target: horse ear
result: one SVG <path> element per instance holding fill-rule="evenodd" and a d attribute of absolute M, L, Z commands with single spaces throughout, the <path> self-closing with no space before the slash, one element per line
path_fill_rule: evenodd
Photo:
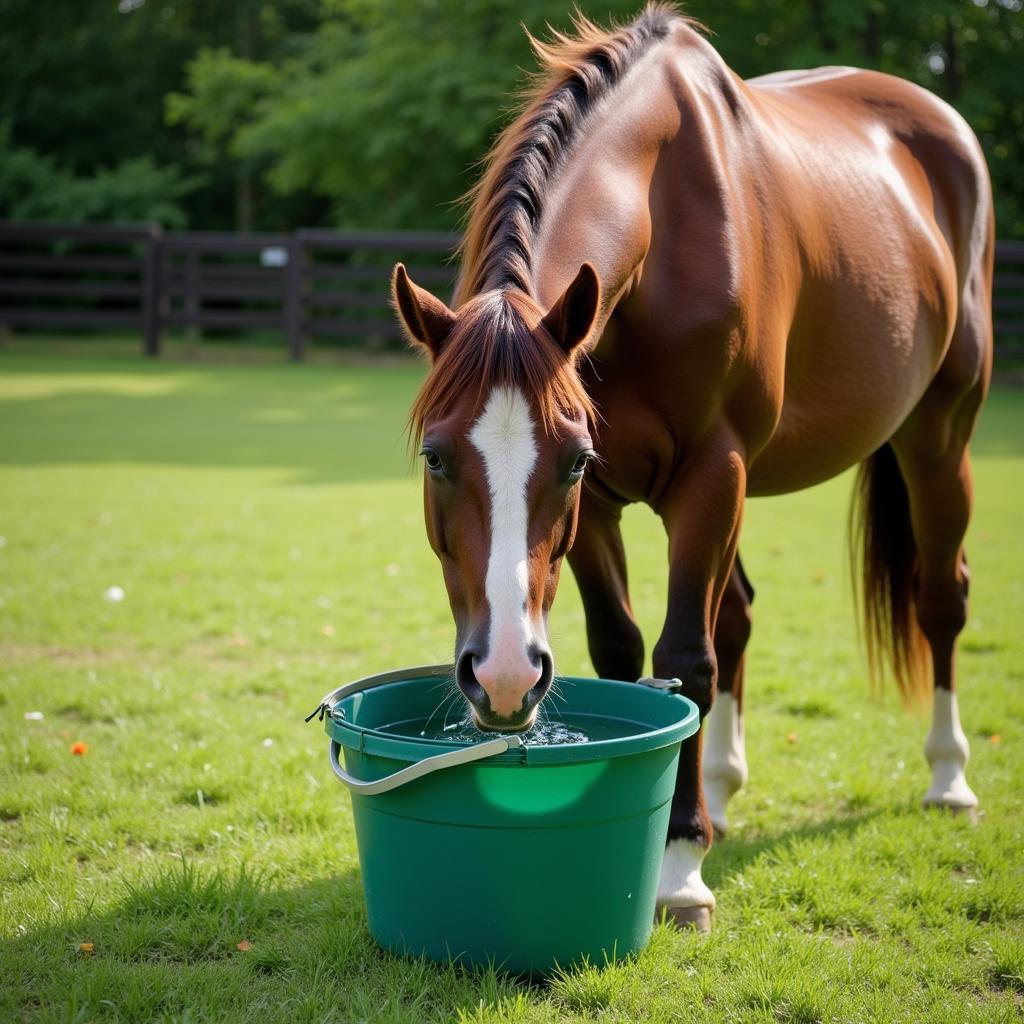
<path fill-rule="evenodd" d="M 393 306 L 411 341 L 427 349 L 433 359 L 437 358 L 455 323 L 456 316 L 444 303 L 429 292 L 416 285 L 409 277 L 403 264 L 398 262 L 394 269 L 392 280 L 392 292 Z"/>
<path fill-rule="evenodd" d="M 542 323 L 560 347 L 568 354 L 587 338 L 597 318 L 601 302 L 601 289 L 596 269 L 588 262 L 584 262 L 576 277 L 543 318 Z"/>

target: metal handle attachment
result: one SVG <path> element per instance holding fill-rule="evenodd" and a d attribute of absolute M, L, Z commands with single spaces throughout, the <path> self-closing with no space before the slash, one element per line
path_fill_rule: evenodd
<path fill-rule="evenodd" d="M 349 695 L 392 683 L 412 678 L 434 676 L 452 676 L 454 672 L 454 664 L 448 664 L 423 666 L 376 674 L 341 686 L 327 693 L 318 705 L 305 719 L 307 723 L 317 716 L 319 721 L 332 713 L 335 705 Z"/>
<path fill-rule="evenodd" d="M 653 677 L 644 677 L 637 679 L 638 683 L 660 691 L 672 693 L 680 693 L 683 682 L 678 678 L 665 679 Z"/>
<path fill-rule="evenodd" d="M 331 767 L 341 782 L 352 791 L 364 795 L 374 795 L 390 791 L 433 772 L 497 755 L 524 745 L 521 737 L 513 735 L 484 742 L 437 755 L 415 763 L 388 776 L 374 781 L 363 781 L 347 773 L 339 762 L 340 743 L 331 740 L 329 755 Z"/>

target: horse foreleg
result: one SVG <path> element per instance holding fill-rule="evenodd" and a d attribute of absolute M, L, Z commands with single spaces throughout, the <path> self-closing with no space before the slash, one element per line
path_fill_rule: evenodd
<path fill-rule="evenodd" d="M 642 673 L 644 653 L 642 634 L 634 619 L 628 593 L 626 559 L 620 530 L 621 506 L 599 496 L 585 485 L 582 492 L 577 535 L 567 557 L 580 590 L 585 614 L 589 652 L 597 674 L 604 678 L 633 681 Z"/>
<path fill-rule="evenodd" d="M 728 801 L 746 783 L 748 771 L 745 753 L 743 722 L 743 692 L 745 649 L 751 633 L 751 607 L 754 591 L 737 556 L 721 602 L 714 634 L 714 644 L 718 667 L 717 693 L 712 708 L 703 725 L 704 739 L 702 761 L 702 781 L 707 809 L 716 835 L 725 836 L 728 826 L 726 808 Z"/>
<path fill-rule="evenodd" d="M 683 474 L 674 481 L 657 507 L 669 536 L 669 583 L 666 622 L 652 657 L 655 677 L 681 679 L 683 693 L 696 703 L 703 721 L 711 710 L 714 700 L 718 665 L 712 639 L 721 599 L 732 569 L 745 489 L 745 467 L 741 455 L 726 436 L 720 436 L 689 460 Z M 658 909 L 679 924 L 691 924 L 708 931 L 716 899 L 701 878 L 701 864 L 712 842 L 713 828 L 704 797 L 700 771 L 703 730 L 682 743 L 665 853 L 657 898 Z"/>

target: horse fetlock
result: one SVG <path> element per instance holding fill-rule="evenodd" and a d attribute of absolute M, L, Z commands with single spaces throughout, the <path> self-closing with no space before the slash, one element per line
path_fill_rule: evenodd
<path fill-rule="evenodd" d="M 656 903 L 656 920 L 664 918 L 679 926 L 695 927 L 702 932 L 710 930 L 711 916 L 716 904 L 715 897 L 701 877 L 702 862 L 707 851 L 707 847 L 685 839 L 670 839 L 666 846 L 658 887 Z"/>
<path fill-rule="evenodd" d="M 742 722 L 738 704 L 730 692 L 720 693 L 703 724 L 704 736 L 702 763 L 702 777 L 706 808 L 715 832 L 724 836 L 728 828 L 726 809 L 729 799 L 746 783 L 748 774 Z"/>
<path fill-rule="evenodd" d="M 924 798 L 924 805 L 946 807 L 954 809 L 972 809 L 978 807 L 978 799 L 967 782 L 965 772 L 969 757 L 969 744 L 960 724 L 956 695 L 948 690 L 936 689 L 934 697 L 933 723 L 925 744 L 925 755 L 932 770 L 932 782 Z"/>
<path fill-rule="evenodd" d="M 725 837 L 728 832 L 727 804 L 730 799 L 742 786 L 745 777 L 737 774 L 708 775 L 706 771 L 703 776 L 703 788 L 707 812 L 716 836 Z"/>

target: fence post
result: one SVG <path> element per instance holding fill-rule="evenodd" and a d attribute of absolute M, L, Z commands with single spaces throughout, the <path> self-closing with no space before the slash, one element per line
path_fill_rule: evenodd
<path fill-rule="evenodd" d="M 185 334 L 187 341 L 191 344 L 198 344 L 202 339 L 202 329 L 198 322 L 198 318 L 201 311 L 201 301 L 199 292 L 200 284 L 200 254 L 195 249 L 189 249 L 186 254 L 184 281 L 185 285 L 183 301 L 183 310 L 187 317 L 191 318 L 185 328 Z M 164 267 L 165 273 L 169 273 L 170 267 Z"/>
<path fill-rule="evenodd" d="M 142 288 L 144 354 L 154 357 L 159 354 L 161 346 L 161 316 L 163 305 L 163 256 L 162 228 L 158 225 L 153 225 L 146 237 L 143 263 Z"/>
<path fill-rule="evenodd" d="M 297 230 L 292 233 L 288 246 L 288 259 L 286 271 L 286 293 L 285 297 L 287 332 L 290 356 L 293 361 L 301 361 L 304 355 L 307 338 L 304 295 L 305 283 L 306 250 L 301 231 Z"/>

